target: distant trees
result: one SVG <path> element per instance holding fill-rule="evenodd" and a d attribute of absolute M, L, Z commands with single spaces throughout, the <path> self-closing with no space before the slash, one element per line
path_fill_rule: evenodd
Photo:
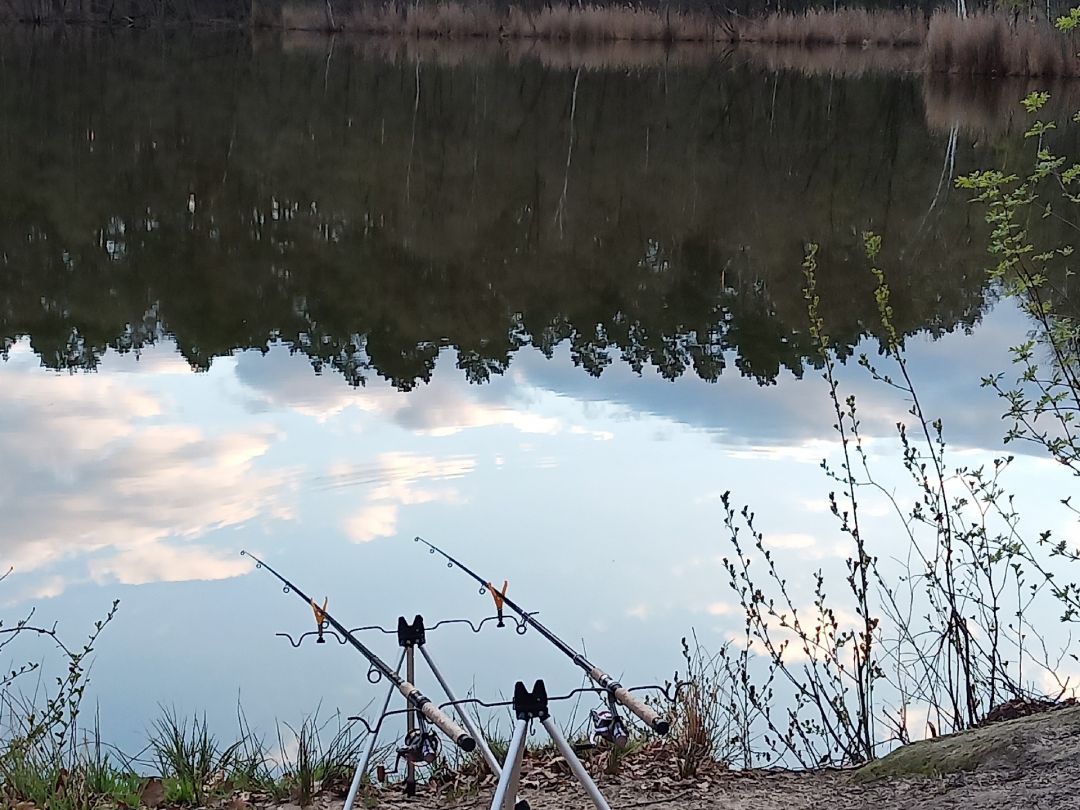
<path fill-rule="evenodd" d="M 280 339 L 355 383 L 375 373 L 406 389 L 428 379 L 441 345 L 457 348 L 464 373 L 478 382 L 505 369 L 522 345 L 550 352 L 563 343 L 587 372 L 600 373 L 612 355 L 672 377 L 689 372 L 713 380 L 733 358 L 739 372 L 769 382 L 786 367 L 799 374 L 809 356 L 799 273 L 803 231 L 817 234 L 826 247 L 820 286 L 831 334 L 842 352 L 874 327 L 871 282 L 852 259 L 862 251 L 850 223 L 882 228 L 905 253 L 893 262 L 907 283 L 894 292 L 898 329 L 938 333 L 976 321 L 983 307 L 982 250 L 965 244 L 971 226 L 964 206 L 927 209 L 941 173 L 940 152 L 926 129 L 917 85 L 885 78 L 833 83 L 798 76 L 691 66 L 667 69 L 663 83 L 652 70 L 582 69 L 578 82 L 572 166 L 566 160 L 576 73 L 528 59 L 513 67 L 498 59 L 447 65 L 363 56 L 339 41 L 328 69 L 325 50 L 250 49 L 244 36 L 99 39 L 89 32 L 44 49 L 26 41 L 8 50 L 0 98 L 0 343 L 26 334 L 47 365 L 90 368 L 107 346 L 133 350 L 169 330 L 192 365 L 206 368 L 216 356 Z M 415 97 L 417 69 L 425 92 Z"/>

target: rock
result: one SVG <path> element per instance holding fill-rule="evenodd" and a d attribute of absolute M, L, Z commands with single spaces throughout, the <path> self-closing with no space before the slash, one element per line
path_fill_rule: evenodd
<path fill-rule="evenodd" d="M 1017 769 L 1037 765 L 1048 766 L 1057 761 L 1076 756 L 1078 752 L 1077 736 L 1080 732 L 1080 707 L 1071 706 L 1000 722 L 956 734 L 908 744 L 859 769 L 854 775 L 855 781 L 864 782 L 891 777 L 918 776 L 939 776 L 991 766 L 1003 769 Z"/>

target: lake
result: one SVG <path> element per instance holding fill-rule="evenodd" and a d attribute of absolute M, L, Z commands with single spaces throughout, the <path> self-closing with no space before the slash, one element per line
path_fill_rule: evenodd
<path fill-rule="evenodd" d="M 98 644 L 91 691 L 106 738 L 137 751 L 161 705 L 205 713 L 224 736 L 232 732 L 238 700 L 254 725 L 363 709 L 378 693 L 359 657 L 338 645 L 292 647 L 274 633 L 311 630 L 312 614 L 238 552 L 256 552 L 352 626 L 491 615 L 491 600 L 412 541 L 419 534 L 472 565 L 627 684 L 659 682 L 680 667 L 679 638 L 693 631 L 713 651 L 741 628 L 721 560 L 729 549 L 720 495 L 751 505 L 802 599 L 812 599 L 812 569 L 842 578 L 847 550 L 830 514 L 822 458 L 836 459 L 832 408 L 808 331 L 802 262 L 807 242 L 819 243 L 822 314 L 841 360 L 876 350 L 881 332 L 862 232 L 881 233 L 895 316 L 924 399 L 967 464 L 1001 451 L 1003 405 L 978 385 L 980 376 L 1009 368 L 1008 351 L 1030 324 L 989 285 L 982 214 L 951 186 L 956 175 L 987 165 L 1023 165 L 1022 84 L 926 79 L 855 53 L 841 58 L 771 51 L 387 42 L 339 38 L 23 30 L 3 34 L 0 58 L 0 555 L 13 572 L 0 588 L 7 617 L 35 614 L 75 639 L 119 597 L 121 610 Z M 431 633 L 430 649 L 459 691 L 508 697 L 515 681 L 545 677 L 553 694 L 579 686 L 581 674 L 534 633 L 450 627 Z M 859 399 L 874 458 L 897 469 L 894 426 L 908 406 L 846 361 L 840 379 Z M 1048 462 L 1034 455 L 1018 460 L 1013 486 L 1045 526 L 1076 535 L 1068 514 L 1052 512 L 1064 480 Z M 869 494 L 868 528 L 883 555 L 904 553 L 896 519 Z M 396 659 L 393 638 L 369 635 L 375 652 Z"/>

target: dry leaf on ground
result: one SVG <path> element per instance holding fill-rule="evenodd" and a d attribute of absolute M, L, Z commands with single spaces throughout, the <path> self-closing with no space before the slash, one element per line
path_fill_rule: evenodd
<path fill-rule="evenodd" d="M 161 779 L 156 777 L 149 777 L 143 784 L 139 792 L 139 798 L 140 804 L 148 808 L 156 808 L 164 802 L 165 798 L 165 789 Z"/>

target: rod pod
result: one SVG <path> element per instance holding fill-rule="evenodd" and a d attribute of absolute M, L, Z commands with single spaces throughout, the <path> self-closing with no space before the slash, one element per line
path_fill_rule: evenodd
<path fill-rule="evenodd" d="M 451 702 L 457 702 L 457 697 L 426 647 L 426 628 L 423 617 L 417 614 L 410 624 L 403 615 L 398 617 L 397 634 L 399 646 L 410 655 L 414 649 L 419 650 L 430 670 Z M 503 768 L 499 763 L 483 735 L 465 710 L 458 706 L 455 710 L 468 731 L 477 741 L 477 750 L 494 777 L 498 780 L 502 778 Z M 527 800 L 515 797 L 511 810 L 531 810 Z"/>
<path fill-rule="evenodd" d="M 454 693 L 426 647 L 426 628 L 422 616 L 417 615 L 411 624 L 402 616 L 398 616 L 397 637 L 401 653 L 398 663 L 398 669 L 412 657 L 415 650 L 419 650 L 427 663 L 430 670 L 455 708 L 466 728 L 477 742 L 477 751 L 487 764 L 496 779 L 502 779 L 503 769 L 468 713 L 460 705 Z M 367 771 L 376 743 L 376 739 L 383 726 L 394 690 L 391 686 L 353 777 L 343 810 L 352 810 L 364 775 Z M 530 810 L 529 803 L 523 799 L 516 799 L 511 810 Z M 411 790 L 406 780 L 406 796 L 412 796 L 415 792 L 415 782 Z"/>
<path fill-rule="evenodd" d="M 422 537 L 416 536 L 415 541 L 427 546 L 432 553 L 437 553 L 447 560 L 451 568 L 456 567 L 478 582 L 483 588 L 498 594 L 496 601 L 510 608 L 525 623 L 533 628 L 566 655 L 601 688 L 607 691 L 610 699 L 631 712 L 658 734 L 663 735 L 669 731 L 671 725 L 655 711 L 633 695 L 615 679 L 594 664 L 528 613 L 503 592 L 498 592 L 490 582 L 485 580 L 462 563 Z"/>
<path fill-rule="evenodd" d="M 445 714 L 413 684 L 403 678 L 366 646 L 352 633 L 325 609 L 320 609 L 319 613 L 323 619 L 327 623 L 368 660 L 371 665 L 394 685 L 412 707 L 418 711 L 430 722 L 438 728 L 463 751 L 470 752 L 476 748 L 476 740 L 452 719 Z M 309 606 L 316 604 L 310 597 L 270 566 L 245 550 L 241 550 L 241 555 L 250 557 L 256 564 L 256 568 L 264 568 L 284 585 L 284 593 L 293 592 Z"/>

